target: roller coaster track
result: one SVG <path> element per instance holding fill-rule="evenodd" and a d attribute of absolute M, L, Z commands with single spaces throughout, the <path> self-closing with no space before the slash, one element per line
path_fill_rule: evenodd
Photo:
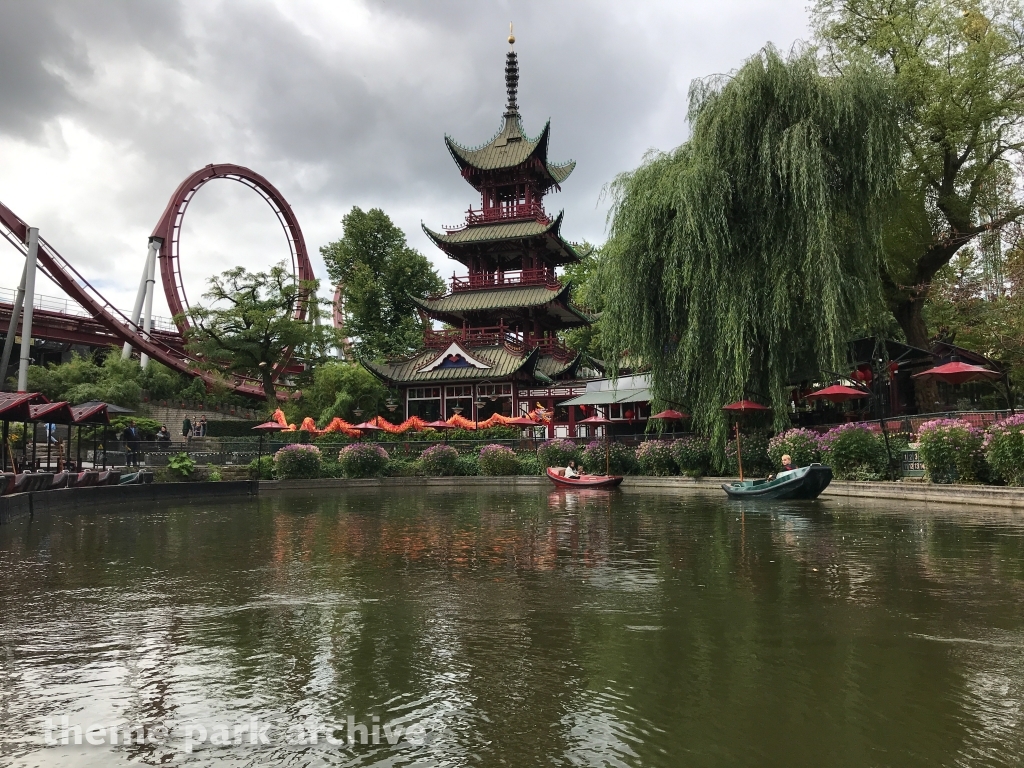
<path fill-rule="evenodd" d="M 188 177 L 176 190 L 154 231 L 153 237 L 162 238 L 160 257 L 162 279 L 168 303 L 182 336 L 189 327 L 183 316 L 188 310 L 178 259 L 178 242 L 185 209 L 198 189 L 213 178 L 226 178 L 244 183 L 259 193 L 271 206 L 285 230 L 292 256 L 293 270 L 298 280 L 314 279 L 301 231 L 290 207 L 281 195 L 265 178 L 246 168 L 232 165 L 210 165 Z M 148 338 L 76 270 L 74 266 L 43 238 L 39 237 L 37 266 L 97 322 L 121 342 L 127 342 L 140 352 L 185 375 L 202 378 L 207 384 L 224 383 L 238 393 L 258 398 L 265 396 L 259 380 L 237 376 L 226 380 L 202 369 L 201 361 L 186 351 L 181 344 L 168 343 L 153 335 Z M 18 251 L 27 256 L 28 225 L 0 201 L 0 232 Z M 303 320 L 307 313 L 307 301 L 303 300 L 296 311 L 296 317 Z M 284 370 L 283 365 L 275 369 L 275 378 Z"/>

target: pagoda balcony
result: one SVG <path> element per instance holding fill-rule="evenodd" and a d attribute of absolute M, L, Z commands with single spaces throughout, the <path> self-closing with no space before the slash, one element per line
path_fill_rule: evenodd
<path fill-rule="evenodd" d="M 512 330 L 502 323 L 498 326 L 483 326 L 460 329 L 426 330 L 424 334 L 424 346 L 430 349 L 445 349 L 455 341 L 467 346 L 491 346 L 502 344 L 516 352 L 539 349 L 542 354 L 550 355 L 560 360 L 567 361 L 575 357 L 577 353 L 555 336 L 545 336 L 539 337 Z"/>
<path fill-rule="evenodd" d="M 468 226 L 508 221 L 529 220 L 547 224 L 551 221 L 540 202 L 530 202 L 504 206 L 497 206 L 475 210 L 470 207 L 467 211 L 465 224 L 451 227 L 442 227 L 449 233 L 460 230 Z"/>
<path fill-rule="evenodd" d="M 452 275 L 451 286 L 452 292 L 500 287 L 542 285 L 557 289 L 561 284 L 552 268 L 537 268 L 533 269 L 500 272 L 484 272 L 472 274 L 465 276 Z"/>

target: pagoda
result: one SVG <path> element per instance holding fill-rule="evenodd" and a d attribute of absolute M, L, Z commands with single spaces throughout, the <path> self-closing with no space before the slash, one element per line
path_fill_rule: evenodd
<path fill-rule="evenodd" d="M 449 292 L 439 296 L 415 299 L 424 315 L 445 325 L 441 330 L 426 330 L 422 349 L 407 358 L 366 364 L 373 373 L 401 393 L 406 417 L 417 416 L 429 421 L 457 415 L 480 423 L 496 413 L 506 416 L 522 415 L 540 405 L 553 416 L 549 429 L 552 435 L 575 435 L 575 413 L 556 404 L 586 389 L 579 376 L 594 365 L 588 358 L 566 347 L 557 336 L 558 331 L 589 325 L 595 318 L 570 301 L 570 284 L 559 279 L 557 268 L 578 261 L 580 256 L 561 234 L 563 214 L 549 215 L 544 208 L 544 195 L 557 190 L 575 168 L 575 162 L 557 163 L 548 160 L 550 120 L 535 139 L 525 134 L 517 102 L 519 69 L 512 35 L 505 68 L 507 102 L 500 131 L 485 145 L 470 149 L 445 136 L 446 145 L 465 180 L 480 194 L 480 209 L 468 209 L 464 224 L 438 232 L 424 226 L 424 232 L 450 258 L 462 264 L 469 274 L 452 278 Z"/>

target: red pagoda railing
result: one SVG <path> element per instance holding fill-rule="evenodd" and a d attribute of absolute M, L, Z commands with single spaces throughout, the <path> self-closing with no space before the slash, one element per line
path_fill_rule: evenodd
<path fill-rule="evenodd" d="M 503 206 L 497 206 L 480 210 L 468 209 L 466 221 L 467 225 L 480 224 L 488 222 L 515 219 L 532 219 L 546 223 L 550 221 L 542 205 L 537 202 L 532 202 Z"/>
<path fill-rule="evenodd" d="M 468 346 L 491 346 L 503 344 L 514 351 L 531 350 L 538 347 L 541 352 L 561 360 L 571 360 L 577 353 L 556 337 L 526 337 L 520 332 L 510 330 L 507 326 L 501 324 L 497 326 L 484 326 L 461 329 L 427 330 L 424 335 L 424 345 L 429 349 L 443 349 L 456 341 Z"/>
<path fill-rule="evenodd" d="M 503 272 L 490 272 L 471 274 L 467 276 L 457 276 L 453 274 L 451 284 L 452 292 L 459 291 L 508 286 L 531 285 L 561 286 L 553 269 L 547 268 L 532 269 Z"/>

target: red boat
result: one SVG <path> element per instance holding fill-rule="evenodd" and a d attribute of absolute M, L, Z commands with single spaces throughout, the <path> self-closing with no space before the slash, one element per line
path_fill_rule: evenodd
<path fill-rule="evenodd" d="M 613 488 L 618 486 L 623 480 L 623 476 L 591 475 L 584 474 L 577 478 L 567 478 L 557 473 L 554 469 L 549 467 L 546 471 L 549 478 L 556 485 L 562 487 L 591 488 Z"/>

